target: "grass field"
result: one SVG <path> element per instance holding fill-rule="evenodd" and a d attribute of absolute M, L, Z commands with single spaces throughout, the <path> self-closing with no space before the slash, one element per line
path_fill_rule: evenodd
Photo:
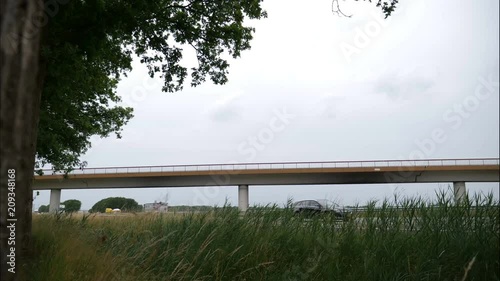
<path fill-rule="evenodd" d="M 243 215 L 233 208 L 221 208 L 204 213 L 149 215 L 70 217 L 41 215 L 34 218 L 33 229 L 34 256 L 25 271 L 29 280 L 246 280 L 477 280 L 500 280 L 499 259 L 500 220 L 499 203 L 490 196 L 478 196 L 464 201 L 459 206 L 443 195 L 437 204 L 418 199 L 400 200 L 392 206 L 385 202 L 378 205 L 373 204 L 361 213 L 354 213 L 350 220 L 341 222 L 327 216 L 307 218 L 295 216 L 290 208 L 257 207 Z"/>

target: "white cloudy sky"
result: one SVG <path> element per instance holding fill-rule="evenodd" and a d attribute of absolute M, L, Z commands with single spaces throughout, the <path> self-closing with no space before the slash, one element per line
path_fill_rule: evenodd
<path fill-rule="evenodd" d="M 499 0 L 471 1 L 464 0 L 420 1 L 403 0 L 391 19 L 383 20 L 381 12 L 368 2 L 340 1 L 344 13 L 353 14 L 352 18 L 341 18 L 331 13 L 331 0 L 313 1 L 281 1 L 267 0 L 263 4 L 269 15 L 267 19 L 249 22 L 256 30 L 251 50 L 244 52 L 239 60 L 231 60 L 229 82 L 222 86 L 207 84 L 175 93 L 161 93 L 161 79 L 149 79 L 145 67 L 136 61 L 133 71 L 119 84 L 118 91 L 126 105 L 134 107 L 135 118 L 124 128 L 122 139 L 95 139 L 92 148 L 83 158 L 91 167 L 247 162 L 314 161 L 437 158 L 499 157 Z M 269 186 L 250 187 L 250 204 L 284 203 L 289 196 L 298 199 L 329 198 L 344 204 L 363 203 L 370 199 L 381 199 L 392 194 L 433 196 L 437 187 L 446 188 L 448 184 L 414 184 L 406 185 Z M 98 200 L 111 196 L 134 197 L 140 204 L 164 199 L 167 193 L 171 205 L 193 205 L 200 195 L 207 204 L 223 204 L 226 197 L 233 204 L 237 204 L 237 187 L 216 188 L 173 188 L 62 191 L 62 200 L 76 198 L 83 202 L 82 209 L 88 209 Z M 285 112 L 289 115 L 288 123 L 274 131 L 272 138 L 264 135 L 277 112 Z M 476 192 L 493 192 L 498 199 L 499 183 L 486 184 L 468 184 L 468 190 Z M 422 148 L 419 144 L 432 137 L 433 130 L 443 130 L 446 140 L 432 147 Z M 35 208 L 49 202 L 49 191 L 42 191 L 35 201 Z M 186 48 L 185 61 L 189 66 L 195 63 L 193 51 Z M 260 136 L 269 138 L 252 146 L 252 139 Z"/>

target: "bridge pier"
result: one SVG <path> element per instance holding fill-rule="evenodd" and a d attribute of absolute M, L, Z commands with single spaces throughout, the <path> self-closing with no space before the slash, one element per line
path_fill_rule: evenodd
<path fill-rule="evenodd" d="M 50 213 L 54 213 L 58 212 L 60 205 L 61 193 L 61 189 L 51 189 L 50 198 L 49 214 Z"/>
<path fill-rule="evenodd" d="M 239 185 L 238 188 L 238 209 L 242 212 L 246 212 L 248 208 L 249 204 L 249 202 L 248 185 Z"/>
<path fill-rule="evenodd" d="M 453 182 L 454 194 L 455 202 L 457 203 L 464 199 L 466 195 L 466 186 L 465 182 L 461 181 L 457 182 Z"/>

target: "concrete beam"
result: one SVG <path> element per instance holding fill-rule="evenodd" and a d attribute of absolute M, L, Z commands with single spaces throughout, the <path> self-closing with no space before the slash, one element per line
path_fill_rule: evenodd
<path fill-rule="evenodd" d="M 56 213 L 59 209 L 60 205 L 61 193 L 61 189 L 51 189 L 50 197 L 50 201 L 49 212 L 52 213 Z"/>
<path fill-rule="evenodd" d="M 461 181 L 457 181 L 459 182 L 453 182 L 454 194 L 455 202 L 457 203 L 461 201 L 461 200 L 465 198 L 467 192 L 466 191 L 466 186 L 465 182 Z"/>
<path fill-rule="evenodd" d="M 238 188 L 238 207 L 241 212 L 246 212 L 249 206 L 249 194 L 248 185 L 239 185 Z"/>
<path fill-rule="evenodd" d="M 390 183 L 434 183 L 443 182 L 448 183 L 457 181 L 470 182 L 498 182 L 500 174 L 498 169 L 494 170 L 460 171 L 434 171 L 418 173 L 402 172 L 367 172 L 353 173 L 349 172 L 321 173 L 285 174 L 277 173 L 259 174 L 237 174 L 230 171 L 226 174 L 202 175 L 176 176 L 132 176 L 108 174 L 101 178 L 92 178 L 93 175 L 78 175 L 81 177 L 57 178 L 35 178 L 33 189 L 38 190 L 65 189 L 85 189 L 114 188 L 185 187 L 222 186 L 254 185 L 298 185 L 321 184 L 367 184 Z"/>

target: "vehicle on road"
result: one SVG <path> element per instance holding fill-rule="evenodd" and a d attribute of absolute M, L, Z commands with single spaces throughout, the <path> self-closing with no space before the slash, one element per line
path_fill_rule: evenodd
<path fill-rule="evenodd" d="M 346 219 L 349 214 L 349 212 L 344 209 L 337 204 L 331 201 L 324 199 L 319 199 L 315 200 L 304 200 L 293 203 L 293 209 L 295 214 L 311 215 L 322 214 L 330 214 L 340 219 Z"/>

